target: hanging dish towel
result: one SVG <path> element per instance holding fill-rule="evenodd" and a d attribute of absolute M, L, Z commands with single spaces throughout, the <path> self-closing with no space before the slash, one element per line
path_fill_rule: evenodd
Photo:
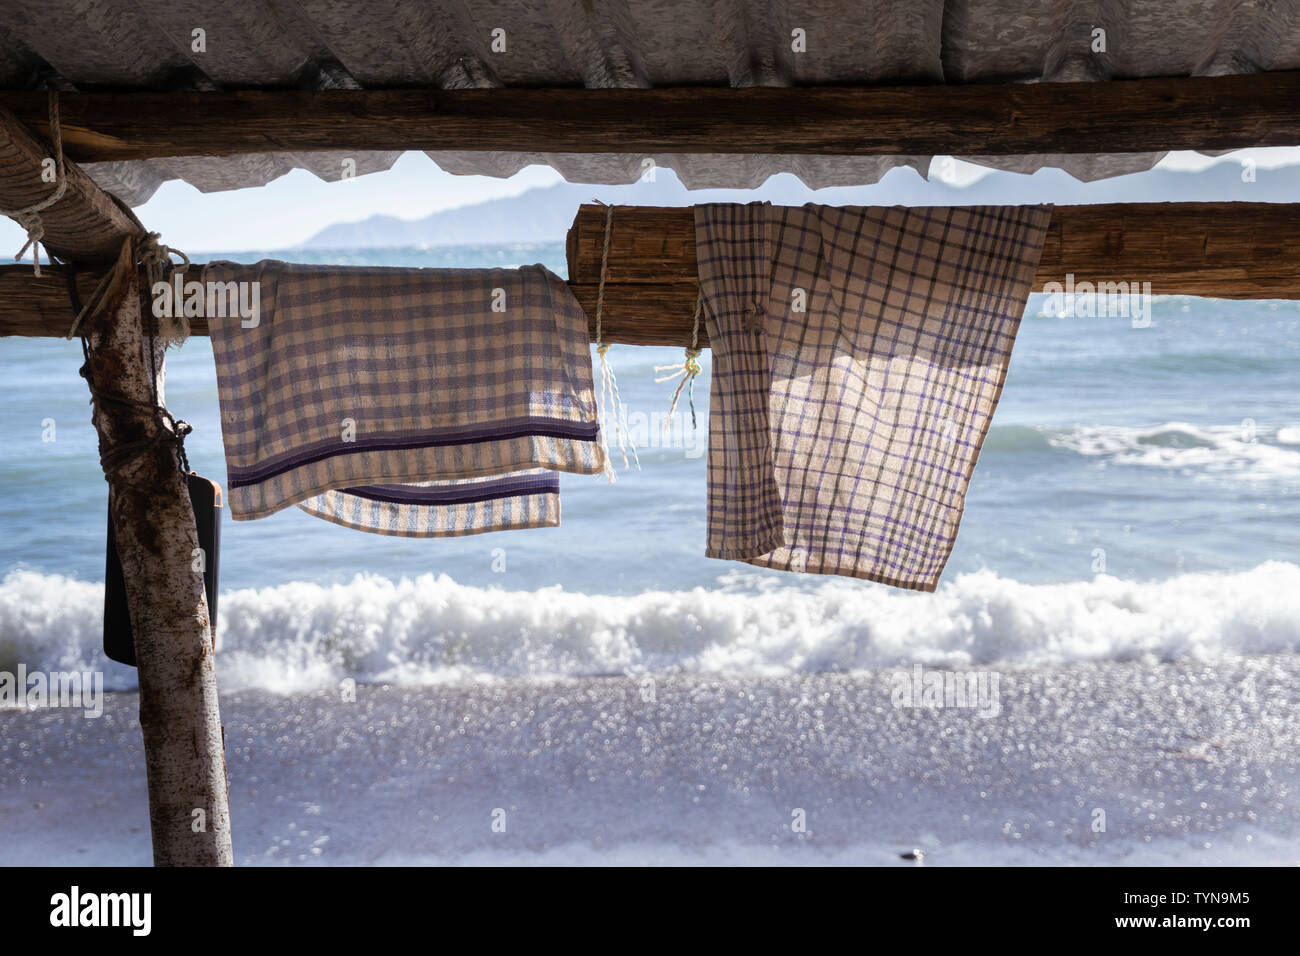
<path fill-rule="evenodd" d="M 713 356 L 708 467 L 707 555 L 787 570 L 847 575 L 923 591 L 933 591 L 954 544 L 970 477 L 1001 392 L 1016 332 L 1032 285 L 1051 214 L 1049 206 L 918 208 L 773 207 L 767 204 L 695 206 L 698 266 Z"/>
<path fill-rule="evenodd" d="M 361 530 L 402 537 L 450 536 L 560 524 L 558 473 L 598 474 L 606 469 L 594 398 L 587 319 L 565 283 L 540 265 L 511 269 L 448 270 L 311 266 L 264 261 L 252 267 L 225 262 L 210 263 L 203 274 L 208 319 L 216 364 L 232 516 L 238 521 L 265 517 L 294 503 L 315 516 Z"/>

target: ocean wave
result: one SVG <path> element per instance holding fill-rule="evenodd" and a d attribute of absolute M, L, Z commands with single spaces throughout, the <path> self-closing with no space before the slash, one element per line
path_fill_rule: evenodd
<path fill-rule="evenodd" d="M 1106 464 L 1175 470 L 1206 477 L 1228 477 L 1252 481 L 1293 480 L 1300 478 L 1300 428 L 1294 426 L 1270 427 L 1247 421 L 1237 425 L 1210 426 L 1171 422 L 1147 426 L 1103 426 L 1081 425 L 1065 429 L 1039 429 L 1050 446 L 1071 451 Z"/>
<path fill-rule="evenodd" d="M 366 574 L 338 586 L 302 582 L 223 594 L 217 662 L 222 688 L 296 692 L 335 686 L 342 678 L 418 685 L 461 680 L 670 673 L 777 674 L 875 669 L 912 663 L 943 667 L 1048 666 L 1082 660 L 1206 660 L 1225 655 L 1300 651 L 1300 566 L 1271 561 L 1250 571 L 1227 574 L 1189 574 L 1158 582 L 1133 582 L 1102 575 L 1090 581 L 1029 585 L 985 571 L 958 576 L 927 596 L 837 578 L 802 589 L 779 587 L 745 592 L 735 587 L 621 596 L 587 595 L 554 588 L 515 592 L 463 586 L 444 576 L 394 580 Z M 133 688 L 135 671 L 107 661 L 101 651 L 102 586 L 19 569 L 0 582 L 0 670 L 103 670 L 108 688 Z"/>
<path fill-rule="evenodd" d="M 996 454 L 1017 454 L 1047 452 L 1052 448 L 1049 434 L 1042 428 L 1028 425 L 995 425 L 988 430 L 982 449 L 981 455 Z"/>

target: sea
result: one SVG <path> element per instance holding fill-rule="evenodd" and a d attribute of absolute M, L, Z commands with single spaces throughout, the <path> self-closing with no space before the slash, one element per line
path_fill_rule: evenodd
<path fill-rule="evenodd" d="M 408 863 L 1291 864 L 1300 862 L 1300 387 L 1300 302 L 1153 297 L 1141 322 L 1125 309 L 1061 310 L 1037 294 L 1028 302 L 1001 402 L 975 470 L 956 547 L 935 594 L 912 593 L 851 579 L 788 574 L 704 557 L 709 352 L 692 394 L 667 418 L 675 382 L 655 382 L 683 349 L 616 346 L 608 350 L 628 413 L 629 463 L 614 479 L 562 476 L 562 526 L 450 539 L 385 538 L 344 529 L 291 508 L 260 521 L 222 523 L 217 669 L 223 700 L 237 861 L 252 864 Z M 13 705 L 0 713 L 0 863 L 148 863 L 150 847 L 132 669 L 106 660 L 101 649 L 106 500 L 77 342 L 10 338 L 0 342 L 0 670 L 101 672 L 107 692 L 103 717 Z M 193 469 L 226 485 L 215 375 L 209 341 L 197 337 L 167 354 L 166 404 L 195 428 L 185 446 Z M 565 275 L 562 243 L 293 252 L 297 262 L 477 268 L 539 263 Z M 921 699 L 930 677 L 977 677 L 991 694 L 984 707 Z M 211 254 L 245 263 L 288 255 L 270 251 Z"/>

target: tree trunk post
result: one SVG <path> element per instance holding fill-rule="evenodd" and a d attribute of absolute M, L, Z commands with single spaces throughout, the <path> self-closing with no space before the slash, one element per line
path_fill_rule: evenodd
<path fill-rule="evenodd" d="M 153 370 L 161 371 L 161 348 L 152 357 L 142 309 L 139 270 L 132 267 L 123 281 L 122 297 L 85 330 L 92 345 L 85 373 L 95 392 L 93 421 L 98 431 L 101 457 L 126 443 L 144 443 L 136 453 L 106 465 L 110 489 L 110 509 L 134 635 L 155 866 L 228 866 L 233 864 L 223 733 L 219 712 L 211 630 L 201 567 L 195 563 L 198 545 L 194 514 L 173 441 L 150 442 L 161 429 L 171 429 L 151 411 L 154 401 Z"/>

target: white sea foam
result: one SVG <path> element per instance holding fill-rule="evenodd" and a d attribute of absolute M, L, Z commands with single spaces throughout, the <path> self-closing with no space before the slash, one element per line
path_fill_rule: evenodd
<path fill-rule="evenodd" d="M 783 586 L 756 593 L 727 588 L 621 596 L 586 595 L 549 588 L 524 593 L 462 586 L 444 575 L 392 581 L 372 574 L 334 587 L 303 583 L 228 592 L 222 597 L 218 665 L 222 687 L 294 692 L 332 686 L 344 678 L 417 684 L 464 680 L 646 673 L 778 674 L 874 669 L 915 662 L 939 666 L 1048 666 L 1082 660 L 1206 660 L 1230 654 L 1300 651 L 1300 566 L 1273 561 L 1235 574 L 1188 574 L 1159 582 L 1137 583 L 1106 576 L 1069 584 L 1026 584 L 985 572 L 957 576 L 930 596 L 835 578 L 800 590 Z M 19 663 L 45 670 L 102 669 L 109 689 L 134 687 L 134 671 L 104 660 L 100 646 L 102 586 L 17 570 L 0 582 L 0 671 Z"/>
<path fill-rule="evenodd" d="M 1287 426 L 1273 428 L 1248 422 L 1236 425 L 1208 426 L 1171 422 L 1145 427 L 1119 426 L 1077 426 L 1066 430 L 1044 429 L 1049 444 L 1087 456 L 1108 464 L 1176 470 L 1199 476 L 1261 481 L 1300 479 L 1300 431 L 1300 427 Z"/>

